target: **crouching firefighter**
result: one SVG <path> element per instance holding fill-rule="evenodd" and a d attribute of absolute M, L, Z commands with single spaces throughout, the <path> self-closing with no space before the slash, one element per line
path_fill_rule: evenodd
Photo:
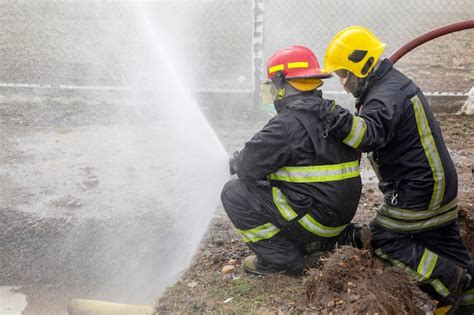
<path fill-rule="evenodd" d="M 238 179 L 231 180 L 224 186 L 221 196 L 223 205 L 230 219 L 245 242 L 255 254 L 246 258 L 242 265 L 248 273 L 261 274 L 281 272 L 297 275 L 303 274 L 305 250 L 310 247 L 319 250 L 330 250 L 338 243 L 363 247 L 359 236 L 362 229 L 350 224 L 359 202 L 361 187 L 358 155 L 355 150 L 343 144 L 335 138 L 323 133 L 323 128 L 308 109 L 321 106 L 325 101 L 317 88 L 323 84 L 322 79 L 331 76 L 321 70 L 316 56 L 307 48 L 300 46 L 292 46 L 276 52 L 268 61 L 267 70 L 268 80 L 262 84 L 262 94 L 271 93 L 277 115 L 249 140 L 240 152 L 236 152 L 230 161 L 231 173 L 237 173 Z"/>
<path fill-rule="evenodd" d="M 379 60 L 385 45 L 367 29 L 359 26 L 353 26 L 339 32 L 328 46 L 325 58 L 325 69 L 338 75 L 344 88 L 356 97 L 357 115 L 352 114 L 340 106 L 328 106 L 323 110 L 319 109 L 319 117 L 323 117 L 327 124 L 329 133 L 350 147 L 365 152 L 372 152 L 369 156 L 379 178 L 379 187 L 384 194 L 384 199 L 371 224 L 372 238 L 376 254 L 409 271 L 419 282 L 420 287 L 440 302 L 437 306 L 450 305 L 451 314 L 459 307 L 456 314 L 474 314 L 474 281 L 471 281 L 474 271 L 473 262 L 459 234 L 457 199 L 457 177 L 455 168 L 442 137 L 441 131 L 423 94 L 416 84 L 392 66 L 388 59 Z M 315 125 L 322 122 L 315 120 Z"/>

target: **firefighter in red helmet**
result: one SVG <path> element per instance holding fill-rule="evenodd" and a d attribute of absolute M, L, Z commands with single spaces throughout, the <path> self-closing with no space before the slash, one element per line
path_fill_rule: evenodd
<path fill-rule="evenodd" d="M 318 89 L 323 83 L 322 79 L 331 77 L 320 68 L 317 58 L 311 50 L 301 46 L 291 46 L 277 52 L 269 59 L 267 69 L 268 80 L 263 83 L 263 98 L 272 98 L 277 114 L 267 124 L 248 141 L 240 152 L 236 152 L 230 162 L 231 173 L 236 173 L 238 178 L 231 180 L 224 186 L 221 196 L 224 208 L 243 240 L 256 253 L 244 260 L 243 267 L 248 273 L 265 274 L 273 272 L 286 272 L 292 274 L 302 274 L 304 265 L 304 256 L 308 251 L 331 250 L 337 243 L 363 247 L 371 242 L 363 237 L 365 229 L 350 223 L 356 211 L 361 191 L 361 184 L 358 155 L 355 150 L 323 132 L 323 125 L 314 121 L 318 119 L 311 111 L 330 102 L 322 98 L 322 92 Z"/>

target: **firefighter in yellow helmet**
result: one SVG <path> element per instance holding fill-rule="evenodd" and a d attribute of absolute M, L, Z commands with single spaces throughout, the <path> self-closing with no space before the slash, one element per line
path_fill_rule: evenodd
<path fill-rule="evenodd" d="M 263 85 L 264 102 L 273 102 L 277 114 L 238 151 L 230 161 L 231 174 L 236 174 L 238 178 L 230 180 L 223 188 L 221 197 L 224 208 L 243 240 L 255 253 L 244 260 L 243 266 L 245 271 L 260 275 L 275 272 L 283 272 L 302 275 L 304 266 L 304 255 L 309 252 L 332 249 L 336 243 L 362 247 L 371 242 L 362 235 L 369 230 L 350 223 L 355 213 L 360 196 L 361 186 L 358 156 L 356 151 L 332 137 L 321 137 L 323 125 L 316 121 L 311 109 L 329 101 L 322 98 L 322 93 L 318 88 L 329 75 L 322 70 L 314 53 L 306 47 L 292 46 L 280 50 L 270 57 L 267 66 L 267 79 Z"/>
<path fill-rule="evenodd" d="M 337 33 L 328 46 L 325 55 L 325 71 L 336 73 L 345 89 L 356 98 L 356 115 L 339 106 L 327 106 L 317 110 L 318 116 L 324 118 L 327 132 L 352 148 L 366 152 L 379 178 L 379 186 L 385 197 L 371 224 L 372 239 L 376 254 L 413 271 L 422 288 L 439 301 L 439 306 L 451 305 L 450 313 L 473 314 L 474 296 L 474 264 L 459 234 L 457 198 L 457 174 L 438 125 L 424 95 L 415 83 L 393 67 L 390 60 L 380 58 L 386 45 L 365 27 L 351 26 Z"/>

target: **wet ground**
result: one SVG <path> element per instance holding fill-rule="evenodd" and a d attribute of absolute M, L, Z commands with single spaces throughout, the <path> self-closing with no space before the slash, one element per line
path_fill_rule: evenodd
<path fill-rule="evenodd" d="M 0 286 L 13 286 L 27 297 L 28 305 L 24 314 L 64 314 L 67 303 L 73 298 L 92 298 L 126 303 L 152 303 L 166 285 L 173 283 L 181 269 L 188 265 L 200 237 L 204 232 L 212 212 L 218 200 L 218 194 L 227 173 L 227 161 L 225 155 L 215 160 L 215 147 L 202 144 L 197 137 L 208 136 L 207 130 L 189 128 L 193 134 L 185 130 L 170 134 L 174 127 L 163 120 L 174 114 L 154 105 L 161 99 L 152 93 L 143 98 L 128 99 L 124 96 L 106 92 L 88 93 L 41 90 L 3 89 L 1 94 L 0 131 L 2 138 L 0 145 L 0 188 Z M 176 161 L 186 161 L 186 168 L 182 168 L 183 164 Z M 201 177 L 194 176 L 199 168 Z M 206 143 L 211 144 L 214 139 L 208 138 Z M 175 249 L 179 239 L 180 250 Z M 168 120 L 177 123 L 178 118 Z"/>

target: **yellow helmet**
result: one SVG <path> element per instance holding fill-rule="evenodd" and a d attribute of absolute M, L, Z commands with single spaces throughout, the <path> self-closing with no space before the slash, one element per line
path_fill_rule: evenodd
<path fill-rule="evenodd" d="M 326 72 L 333 72 L 342 69 L 348 70 L 358 77 L 363 78 L 367 76 L 373 68 L 380 57 L 386 45 L 377 38 L 371 31 L 364 27 L 360 26 L 352 26 L 343 30 L 336 34 L 326 49 L 324 64 Z"/>

